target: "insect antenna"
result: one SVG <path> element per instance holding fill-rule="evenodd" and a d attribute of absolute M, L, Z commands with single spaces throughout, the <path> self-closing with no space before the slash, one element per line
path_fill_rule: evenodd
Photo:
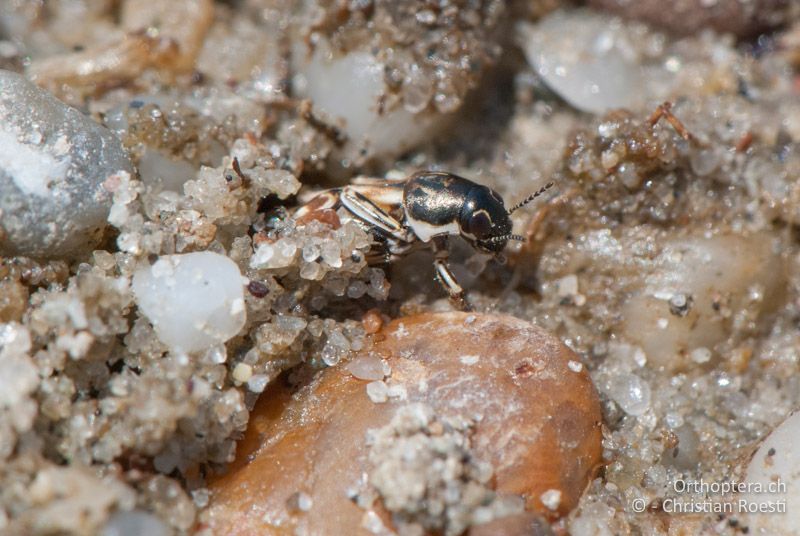
<path fill-rule="evenodd" d="M 526 238 L 520 235 L 512 234 L 506 234 L 508 235 L 496 236 L 487 240 L 492 243 L 499 242 L 504 242 L 508 240 L 513 240 L 522 242 L 526 242 Z"/>
<path fill-rule="evenodd" d="M 536 198 L 540 196 L 544 193 L 550 188 L 554 186 L 554 182 L 550 181 L 538 190 L 511 208 L 507 211 L 509 215 L 528 204 Z"/>

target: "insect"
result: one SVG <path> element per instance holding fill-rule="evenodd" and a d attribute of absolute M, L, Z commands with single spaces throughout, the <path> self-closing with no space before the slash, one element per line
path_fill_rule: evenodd
<path fill-rule="evenodd" d="M 434 171 L 420 171 L 405 179 L 395 180 L 361 177 L 354 179 L 350 185 L 321 192 L 294 212 L 299 221 L 317 211 L 345 209 L 374 239 L 375 243 L 367 258 L 369 264 L 392 263 L 420 246 L 429 245 L 433 248 L 435 274 L 453 302 L 461 309 L 469 309 L 462 289 L 448 265 L 448 241 L 451 236 L 459 235 L 478 251 L 499 256 L 509 240 L 525 241 L 523 237 L 513 234 L 510 214 L 532 201 L 554 185 L 550 182 L 516 205 L 507 210 L 501 196 L 492 189 L 451 173 Z"/>

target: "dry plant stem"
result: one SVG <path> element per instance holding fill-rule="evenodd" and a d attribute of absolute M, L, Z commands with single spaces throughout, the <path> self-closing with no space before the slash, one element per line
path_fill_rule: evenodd
<path fill-rule="evenodd" d="M 174 41 L 159 37 L 153 37 L 143 33 L 135 33 L 127 36 L 120 42 L 108 47 L 103 47 L 65 56 L 55 56 L 33 62 L 29 70 L 30 76 L 41 86 L 57 92 L 60 86 L 65 85 L 80 87 L 95 86 L 111 87 L 131 81 L 148 68 L 165 66 L 171 63 L 178 53 L 178 47 Z"/>
<path fill-rule="evenodd" d="M 656 109 L 649 117 L 648 122 L 651 127 L 654 127 L 662 118 L 668 121 L 671 126 L 676 130 L 681 137 L 688 141 L 696 141 L 694 137 L 677 117 L 671 112 L 672 103 L 668 102 L 664 102 L 656 108 Z"/>

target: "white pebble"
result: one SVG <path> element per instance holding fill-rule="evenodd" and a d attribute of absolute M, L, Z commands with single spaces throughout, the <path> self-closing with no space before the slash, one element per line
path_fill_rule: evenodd
<path fill-rule="evenodd" d="M 363 281 L 357 280 L 352 282 L 349 286 L 347 290 L 347 296 L 352 299 L 356 299 L 360 298 L 367 292 L 368 288 L 366 284 Z"/>
<path fill-rule="evenodd" d="M 200 489 L 192 490 L 191 494 L 193 501 L 198 508 L 203 508 L 208 505 L 210 497 L 210 491 L 206 488 L 198 488 Z"/>
<path fill-rule="evenodd" d="M 274 255 L 275 251 L 271 244 L 260 244 L 257 248 L 251 260 L 250 264 L 252 268 L 256 268 L 263 265 L 267 265 Z"/>
<path fill-rule="evenodd" d="M 164 151 L 145 146 L 139 161 L 138 168 L 141 180 L 145 184 L 156 186 L 157 188 L 175 192 L 181 192 L 185 182 L 196 178 L 195 166 L 183 159 L 173 157 Z"/>
<path fill-rule="evenodd" d="M 556 11 L 540 20 L 536 25 L 524 24 L 520 26 L 519 40 L 529 62 L 552 90 L 577 109 L 593 113 L 602 113 L 610 109 L 623 107 L 634 108 L 642 104 L 644 82 L 640 67 L 629 52 L 625 37 L 611 23 L 611 18 L 584 10 Z"/>
<path fill-rule="evenodd" d="M 204 356 L 210 363 L 217 364 L 221 364 L 227 362 L 227 353 L 224 345 L 220 344 L 211 347 L 206 350 Z"/>
<path fill-rule="evenodd" d="M 300 183 L 292 173 L 286 170 L 278 169 L 274 170 L 268 170 L 266 174 L 271 190 L 273 191 L 282 199 L 294 194 L 300 189 Z"/>
<path fill-rule="evenodd" d="M 7 408 L 13 408 L 24 401 L 29 393 L 36 388 L 38 381 L 37 368 L 28 356 L 28 352 L 31 347 L 31 340 L 29 330 L 18 323 L 1 323 L 0 328 L 0 407 Z"/>
<path fill-rule="evenodd" d="M 573 360 L 569 360 L 568 362 L 568 366 L 572 371 L 577 373 L 582 371 L 583 367 L 582 363 Z"/>
<path fill-rule="evenodd" d="M 262 374 L 258 374 L 250 377 L 247 383 L 247 387 L 250 391 L 255 393 L 259 393 L 263 392 L 267 385 L 269 380 L 268 376 Z"/>
<path fill-rule="evenodd" d="M 478 362 L 479 360 L 479 356 L 477 355 L 465 355 L 460 357 L 460 360 L 462 364 L 467 365 L 472 365 Z"/>
<path fill-rule="evenodd" d="M 394 532 L 387 528 L 380 516 L 373 510 L 368 510 L 363 514 L 361 522 L 361 527 L 365 529 L 368 533 L 377 535 L 382 534 L 391 534 Z"/>
<path fill-rule="evenodd" d="M 308 263 L 316 261 L 319 257 L 321 253 L 320 247 L 317 244 L 311 243 L 303 246 L 302 253 L 303 260 Z"/>
<path fill-rule="evenodd" d="M 644 367 L 647 362 L 647 357 L 644 351 L 640 347 L 636 347 L 633 352 L 633 359 L 635 364 L 639 367 Z"/>
<path fill-rule="evenodd" d="M 283 268 L 291 265 L 294 261 L 297 251 L 297 246 L 293 241 L 286 239 L 282 239 L 273 244 L 263 243 L 259 245 L 250 261 L 250 267 L 258 269 L 270 269 Z"/>
<path fill-rule="evenodd" d="M 696 233 L 689 236 L 663 242 L 660 254 L 652 260 L 652 268 L 635 274 L 640 281 L 633 286 L 631 297 L 622 308 L 623 325 L 620 334 L 627 341 L 642 348 L 652 365 L 673 370 L 698 364 L 690 356 L 693 349 L 704 347 L 710 349 L 740 329 L 733 327 L 727 310 L 746 310 L 754 326 L 767 328 L 769 318 L 766 314 L 781 304 L 785 295 L 786 271 L 772 236 L 762 233 L 753 233 L 748 235 L 718 234 L 709 237 Z M 757 285 L 763 289 L 763 300 L 751 303 L 747 290 Z"/>
<path fill-rule="evenodd" d="M 298 500 L 297 502 L 298 508 L 302 511 L 306 512 L 310 510 L 313 504 L 313 500 L 312 500 L 311 496 L 306 493 L 300 492 L 298 496 Z"/>
<path fill-rule="evenodd" d="M 166 524 L 153 514 L 140 510 L 134 510 L 132 511 L 121 511 L 113 514 L 104 527 L 98 532 L 102 536 L 138 536 L 142 535 L 155 536 L 167 536 L 172 532 Z"/>
<path fill-rule="evenodd" d="M 247 382 L 252 376 L 253 372 L 252 366 L 245 363 L 238 363 L 234 368 L 232 374 L 233 378 L 236 382 L 243 383 Z"/>
<path fill-rule="evenodd" d="M 651 393 L 650 386 L 643 380 L 639 377 L 633 374 L 622 374 L 613 378 L 610 383 L 608 390 L 608 395 L 627 413 L 631 415 L 638 416 L 642 415 L 649 408 Z"/>
<path fill-rule="evenodd" d="M 568 523 L 568 533 L 574 536 L 605 536 L 615 534 L 617 530 L 617 526 L 615 516 L 617 514 L 614 508 L 600 501 L 595 502 L 585 501 L 588 503 L 577 509 L 575 516 L 570 519 Z M 605 487 L 609 488 L 609 484 Z"/>
<path fill-rule="evenodd" d="M 299 274 L 301 278 L 309 280 L 319 280 L 323 278 L 326 273 L 324 269 L 319 263 L 315 262 L 306 262 L 302 264 Z"/>
<path fill-rule="evenodd" d="M 408 396 L 407 390 L 405 385 L 401 383 L 394 382 L 390 380 L 388 381 L 391 383 L 387 383 L 387 393 L 388 398 L 396 398 L 402 400 L 406 400 Z"/>
<path fill-rule="evenodd" d="M 704 347 L 700 347 L 695 349 L 690 352 L 690 358 L 695 362 L 699 364 L 706 363 L 710 360 L 712 355 L 710 350 Z"/>
<path fill-rule="evenodd" d="M 326 241 L 322 246 L 321 251 L 321 255 L 324 262 L 333 268 L 337 268 L 341 267 L 343 263 L 341 257 L 341 249 L 338 243 L 333 241 Z"/>
<path fill-rule="evenodd" d="M 175 351 L 196 352 L 227 341 L 238 333 L 245 324 L 246 314 L 244 308 L 236 305 L 238 301 L 244 301 L 243 280 L 238 266 L 228 257 L 212 252 L 196 252 L 187 254 L 163 256 L 151 266 L 145 266 L 137 270 L 133 278 L 132 288 L 140 311 L 153 325 L 160 340 Z"/>
<path fill-rule="evenodd" d="M 568 297 L 576 295 L 578 292 L 579 287 L 578 284 L 578 279 L 576 275 L 572 274 L 562 278 L 557 281 L 557 293 L 559 297 Z"/>
<path fill-rule="evenodd" d="M 85 356 L 94 341 L 94 337 L 89 333 L 85 331 L 80 331 L 73 335 L 68 333 L 60 336 L 56 339 L 56 346 L 60 349 L 67 351 L 72 359 L 79 359 Z"/>
<path fill-rule="evenodd" d="M 371 401 L 375 403 L 385 403 L 388 399 L 388 387 L 385 382 L 381 381 L 374 381 L 367 384 L 366 388 L 367 394 Z"/>
<path fill-rule="evenodd" d="M 374 355 L 358 356 L 344 366 L 355 378 L 363 380 L 382 380 L 384 377 L 384 362 L 378 357 Z"/>
<path fill-rule="evenodd" d="M 605 169 L 610 170 L 616 166 L 619 162 L 619 155 L 615 151 L 611 150 L 606 150 L 601 153 L 601 164 Z"/>
<path fill-rule="evenodd" d="M 762 485 L 762 492 L 758 493 L 755 488 L 751 488 L 751 493 L 743 494 L 738 497 L 749 507 L 766 507 L 783 503 L 784 513 L 771 512 L 751 514 L 745 518 L 752 534 L 768 534 L 777 536 L 800 535 L 800 518 L 797 514 L 800 510 L 800 441 L 800 411 L 791 415 L 771 432 L 769 436 L 764 440 L 747 466 L 745 481 L 750 486 Z"/>
<path fill-rule="evenodd" d="M 326 40 L 320 38 L 310 55 L 307 47 L 299 42 L 293 51 L 293 59 L 298 75 L 294 80 L 294 91 L 314 101 L 315 109 L 327 114 L 340 124 L 348 139 L 342 149 L 342 157 L 348 161 L 360 159 L 362 148 L 371 156 L 388 158 L 401 154 L 431 137 L 442 116 L 433 112 L 413 113 L 402 106 L 381 111 L 378 103 L 385 90 L 385 65 L 368 50 L 352 50 L 345 54 L 335 54 Z"/>
<path fill-rule="evenodd" d="M 561 490 L 553 489 L 549 489 L 541 494 L 540 498 L 544 506 L 550 510 L 553 511 L 557 510 L 561 502 L 562 494 Z"/>
<path fill-rule="evenodd" d="M 294 492 L 287 500 L 287 506 L 290 511 L 299 512 L 306 512 L 310 511 L 313 504 L 313 500 L 311 496 L 304 492 Z"/>

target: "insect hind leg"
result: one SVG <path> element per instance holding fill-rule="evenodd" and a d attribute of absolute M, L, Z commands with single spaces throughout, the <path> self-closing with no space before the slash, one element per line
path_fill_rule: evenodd
<path fill-rule="evenodd" d="M 345 208 L 361 220 L 373 226 L 399 242 L 409 242 L 408 231 L 393 217 L 363 195 L 357 191 L 348 187 L 344 187 L 341 193 L 341 201 Z"/>

